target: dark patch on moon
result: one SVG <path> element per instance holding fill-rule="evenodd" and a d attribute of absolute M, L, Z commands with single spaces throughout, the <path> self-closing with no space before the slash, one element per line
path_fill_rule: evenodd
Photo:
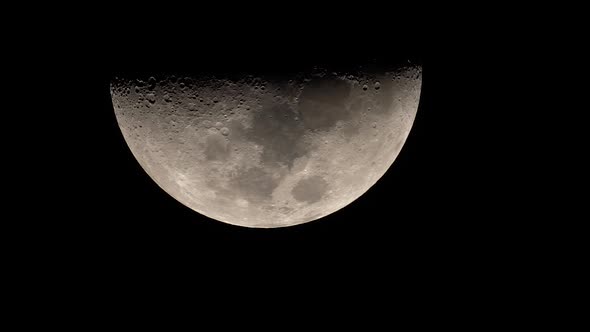
<path fill-rule="evenodd" d="M 313 129 L 328 129 L 333 126 L 340 120 L 347 120 L 350 116 L 350 112 L 344 106 L 346 99 L 350 96 L 351 87 L 348 83 L 337 78 L 322 78 L 313 80 L 306 85 L 301 94 L 298 105 L 301 115 L 306 127 Z"/>
<path fill-rule="evenodd" d="M 342 132 L 346 140 L 349 141 L 355 136 L 357 136 L 360 132 L 360 124 L 356 121 L 348 121 L 343 125 Z"/>
<path fill-rule="evenodd" d="M 230 152 L 227 141 L 222 135 L 218 133 L 214 133 L 207 136 L 206 141 L 205 151 L 205 155 L 208 161 L 209 160 L 224 161 L 228 159 Z"/>
<path fill-rule="evenodd" d="M 263 151 L 261 157 L 262 164 L 274 166 L 278 163 L 292 168 L 294 161 L 308 152 L 309 147 L 304 144 L 302 138 L 305 132 L 303 125 L 295 119 L 295 114 L 288 104 L 280 104 L 266 108 L 255 114 L 252 124 L 252 128 L 247 132 L 247 139 L 263 146 Z"/>
<path fill-rule="evenodd" d="M 236 120 L 230 120 L 227 126 L 230 131 L 232 138 L 235 138 L 239 140 L 243 139 L 245 136 L 245 127 L 242 121 Z"/>
<path fill-rule="evenodd" d="M 279 184 L 280 183 L 269 174 L 259 167 L 254 167 L 247 169 L 242 168 L 238 169 L 237 174 L 230 180 L 230 184 L 234 186 L 242 195 L 252 201 L 259 200 L 268 200 L 272 199 L 272 193 Z"/>
<path fill-rule="evenodd" d="M 321 176 L 316 175 L 300 180 L 291 192 L 293 196 L 297 201 L 310 203 L 314 203 L 319 201 L 324 195 L 328 188 L 328 184 Z"/>

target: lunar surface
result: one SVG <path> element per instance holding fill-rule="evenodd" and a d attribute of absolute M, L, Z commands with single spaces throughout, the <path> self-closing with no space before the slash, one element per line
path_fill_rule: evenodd
<path fill-rule="evenodd" d="M 140 77 L 116 77 L 111 83 L 111 94 L 116 117 L 127 144 L 142 167 L 157 184 L 181 203 L 203 215 L 229 224 L 261 228 L 283 227 L 308 222 L 330 214 L 348 205 L 368 190 L 391 166 L 401 149 L 411 129 L 417 110 L 421 87 L 421 66 L 406 65 L 387 70 L 333 72 L 318 68 L 287 77 L 243 76 L 238 78 L 206 75 L 179 76 L 159 75 Z"/>

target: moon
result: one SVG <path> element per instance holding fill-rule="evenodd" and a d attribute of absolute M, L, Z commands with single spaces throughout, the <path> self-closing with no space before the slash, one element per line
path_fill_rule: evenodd
<path fill-rule="evenodd" d="M 176 76 L 168 74 L 131 77 L 115 77 L 111 82 L 111 93 L 114 111 L 121 131 L 131 151 L 144 170 L 162 189 L 184 205 L 201 214 L 219 221 L 240 226 L 262 228 L 286 227 L 316 220 L 345 207 L 363 194 L 382 177 L 397 157 L 409 134 L 418 108 L 422 79 L 422 66 L 406 64 L 392 68 L 370 70 L 360 67 L 350 70 L 332 71 L 318 67 L 285 76 L 267 75 L 204 75 Z"/>

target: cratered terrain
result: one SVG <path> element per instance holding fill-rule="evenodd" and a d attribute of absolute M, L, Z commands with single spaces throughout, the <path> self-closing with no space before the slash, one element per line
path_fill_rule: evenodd
<path fill-rule="evenodd" d="M 111 81 L 111 94 L 116 117 L 124 137 L 133 154 L 146 172 L 160 187 L 184 205 L 208 217 L 234 225 L 268 228 L 295 225 L 321 218 L 346 206 L 363 194 L 385 173 L 395 160 L 408 136 L 417 111 L 422 81 L 420 65 L 405 65 L 370 71 L 361 67 L 345 71 L 332 71 L 317 67 L 288 76 L 258 75 L 180 75 L 162 74 L 116 77 Z"/>

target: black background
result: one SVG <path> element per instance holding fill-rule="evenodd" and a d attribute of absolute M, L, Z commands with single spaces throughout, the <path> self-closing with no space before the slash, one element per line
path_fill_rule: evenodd
<path fill-rule="evenodd" d="M 488 119 L 484 103 L 476 99 L 478 77 L 489 74 L 482 63 L 475 63 L 469 50 L 454 44 L 452 33 L 441 29 L 440 22 L 423 23 L 420 16 L 401 10 L 376 17 L 357 12 L 354 16 L 312 11 L 281 14 L 237 15 L 220 20 L 214 13 L 201 12 L 200 19 L 185 19 L 181 13 L 159 22 L 136 12 L 137 20 L 126 21 L 122 12 L 92 29 L 77 32 L 72 26 L 63 28 L 67 52 L 45 58 L 47 66 L 58 70 L 49 79 L 62 92 L 51 99 L 50 110 L 64 115 L 52 129 L 51 145 L 59 148 L 50 150 L 43 156 L 49 176 L 48 193 L 40 208 L 25 212 L 40 216 L 41 226 L 30 227 L 38 244 L 57 261 L 87 268 L 99 274 L 115 271 L 142 271 L 156 265 L 159 274 L 167 268 L 185 270 L 192 275 L 204 276 L 221 274 L 230 279 L 279 281 L 284 278 L 300 280 L 358 274 L 377 281 L 397 277 L 428 280 L 434 274 L 442 276 L 448 271 L 486 269 L 480 262 L 497 259 L 511 238 L 509 227 L 494 208 L 498 198 L 490 199 L 488 188 L 494 174 L 480 169 L 482 165 L 490 166 L 491 161 L 482 157 L 483 145 L 476 138 Z M 281 73 L 317 63 L 339 68 L 369 60 L 385 64 L 407 61 L 423 64 L 423 83 L 420 104 L 413 128 L 403 149 L 391 168 L 370 190 L 348 206 L 322 219 L 298 226 L 278 229 L 251 229 L 229 225 L 205 217 L 180 204 L 157 186 L 134 159 L 117 125 L 109 93 L 109 81 L 119 73 L 138 74 L 166 71 L 198 73 L 204 71 Z"/>
<path fill-rule="evenodd" d="M 94 152 L 80 167 L 86 170 L 84 180 L 80 179 L 78 192 L 86 193 L 80 199 L 87 200 L 80 215 L 86 235 L 96 240 L 96 233 L 104 240 L 107 252 L 163 252 L 179 250 L 184 254 L 195 250 L 194 255 L 215 255 L 222 252 L 232 255 L 245 255 L 254 249 L 251 259 L 257 259 L 258 255 L 273 257 L 288 255 L 311 258 L 327 255 L 326 260 L 362 256 L 366 259 L 404 255 L 437 254 L 441 248 L 451 250 L 458 244 L 476 241 L 477 235 L 470 239 L 462 238 L 470 224 L 457 225 L 457 218 L 462 218 L 467 208 L 462 200 L 467 195 L 462 187 L 465 183 L 455 176 L 468 166 L 457 162 L 453 155 L 456 123 L 449 127 L 449 119 L 453 119 L 454 103 L 447 77 L 440 78 L 444 71 L 435 60 L 430 62 L 419 54 L 401 53 L 398 58 L 410 57 L 414 62 L 423 63 L 423 87 L 419 109 L 415 124 L 406 144 L 393 166 L 373 188 L 349 206 L 320 220 L 299 226 L 280 229 L 249 229 L 224 224 L 197 214 L 176 201 L 157 186 L 142 169 L 131 154 L 118 128 L 113 111 L 108 88 L 110 70 L 93 83 L 92 103 L 86 106 L 86 111 L 93 114 L 91 125 L 86 130 L 92 133 L 90 139 Z M 87 142 L 72 146 L 72 153 L 87 154 Z M 298 61 L 290 56 L 278 57 L 278 61 Z M 213 65 L 224 65 L 225 58 Z"/>
<path fill-rule="evenodd" d="M 542 64 L 537 57 L 548 49 L 543 32 L 535 37 L 544 40 L 542 50 L 529 56 L 519 56 L 518 45 L 526 45 L 537 30 L 521 19 L 531 15 L 515 13 L 516 21 L 528 29 L 519 35 L 510 26 L 502 37 L 495 34 L 505 22 L 495 14 L 484 20 L 487 9 L 464 14 L 464 8 L 426 13 L 425 8 L 402 8 L 399 4 L 353 3 L 327 9 L 303 4 L 246 5 L 219 3 L 219 8 L 189 8 L 147 4 L 129 9 L 104 5 L 75 11 L 50 5 L 62 14 L 43 13 L 23 36 L 8 28 L 9 39 L 18 41 L 4 53 L 21 58 L 4 60 L 5 67 L 16 70 L 20 78 L 11 82 L 22 94 L 6 95 L 5 100 L 17 102 L 3 127 L 8 136 L 3 163 L 11 168 L 5 175 L 6 207 L 17 211 L 5 213 L 2 236 L 9 264 L 5 274 L 16 276 L 16 282 L 6 285 L 17 293 L 18 303 L 39 306 L 45 313 L 63 299 L 75 307 L 59 314 L 88 313 L 93 303 L 100 322 L 105 308 L 112 308 L 125 317 L 139 301 L 151 306 L 158 295 L 185 295 L 181 302 L 226 310 L 252 308 L 265 319 L 274 311 L 292 313 L 289 322 L 315 314 L 325 317 L 336 300 L 340 322 L 354 317 L 359 308 L 367 308 L 370 317 L 396 323 L 391 314 L 412 312 L 416 322 L 432 318 L 422 314 L 424 308 L 445 313 L 433 322 L 491 312 L 486 323 L 504 314 L 520 315 L 529 302 L 547 303 L 547 285 L 562 284 L 542 278 L 566 271 L 567 257 L 576 250 L 562 254 L 557 250 L 570 240 L 573 227 L 564 234 L 555 231 L 569 217 L 546 192 L 553 190 L 545 179 L 558 171 L 538 167 L 546 162 L 562 163 L 555 146 L 555 127 L 569 128 L 569 124 L 556 124 L 561 106 L 542 116 L 533 101 L 543 103 L 556 85 L 541 76 L 538 82 L 545 90 L 523 81 L 563 65 L 553 59 Z M 116 123 L 109 95 L 109 81 L 116 72 L 224 70 L 236 74 L 243 69 L 273 72 L 317 62 L 341 66 L 370 58 L 395 61 L 408 57 L 423 64 L 423 89 L 414 127 L 395 163 L 374 187 L 347 207 L 325 218 L 295 227 L 265 230 L 234 227 L 201 216 L 172 199 L 145 174 L 128 150 Z M 535 150 L 542 150 L 540 163 L 526 163 Z M 542 132 L 540 140 L 528 134 L 530 127 Z M 550 123 L 541 126 L 536 121 L 540 117 Z M 547 263 L 564 261 L 558 269 Z M 282 311 L 289 303 L 298 309 Z M 160 306 L 178 302 L 158 301 Z M 567 189 L 553 192 L 565 196 Z M 493 310 L 481 309 L 482 302 Z"/>

